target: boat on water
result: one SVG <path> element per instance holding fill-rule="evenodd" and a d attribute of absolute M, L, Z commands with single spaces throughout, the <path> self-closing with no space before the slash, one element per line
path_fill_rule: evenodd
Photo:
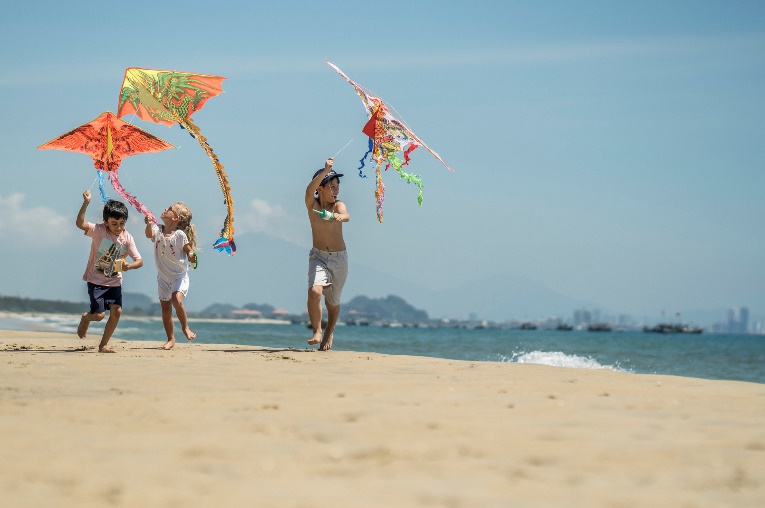
<path fill-rule="evenodd" d="M 645 326 L 643 330 L 646 333 L 653 333 L 672 334 L 676 333 L 693 334 L 702 334 L 703 328 L 699 327 L 695 327 L 687 324 L 675 323 L 660 323 L 652 327 Z"/>
<path fill-rule="evenodd" d="M 525 322 L 520 325 L 520 329 L 523 330 L 535 330 L 539 327 L 534 323 L 529 322 Z"/>
<path fill-rule="evenodd" d="M 588 331 L 599 332 L 605 332 L 612 331 L 612 329 L 610 325 L 606 323 L 593 323 L 589 325 L 588 326 Z"/>
<path fill-rule="evenodd" d="M 557 325 L 555 329 L 558 331 L 569 331 L 573 330 L 573 326 L 569 324 L 565 323 L 561 323 Z"/>

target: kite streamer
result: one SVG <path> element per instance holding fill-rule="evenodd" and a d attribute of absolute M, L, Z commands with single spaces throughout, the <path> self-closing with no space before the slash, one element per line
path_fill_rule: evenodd
<path fill-rule="evenodd" d="M 107 195 L 104 187 L 105 181 L 103 175 L 103 170 L 97 170 L 96 173 L 97 173 L 96 177 L 88 190 L 92 189 L 92 186 L 98 182 L 98 186 L 101 197 L 102 204 L 105 204 L 109 200 L 109 196 Z"/>
<path fill-rule="evenodd" d="M 410 153 L 421 145 L 426 149 L 451 171 L 454 171 L 443 161 L 440 156 L 419 139 L 405 123 L 391 114 L 384 101 L 350 79 L 336 66 L 326 60 L 324 61 L 353 86 L 363 103 L 369 118 L 362 130 L 370 139 L 367 151 L 360 160 L 360 165 L 358 169 L 360 177 L 365 177 L 363 171 L 368 157 L 376 164 L 375 176 L 376 184 L 375 194 L 377 219 L 381 223 L 383 219 L 383 205 L 385 193 L 385 187 L 382 180 L 382 171 L 391 168 L 398 172 L 400 177 L 410 183 L 415 184 L 418 188 L 418 204 L 422 206 L 423 196 L 423 182 L 419 175 L 404 172 L 402 168 L 410 163 Z"/>
<path fill-rule="evenodd" d="M 212 246 L 219 251 L 225 250 L 229 255 L 235 254 L 233 206 L 230 186 L 223 166 L 198 127 L 191 121 L 191 115 L 203 107 L 208 99 L 222 93 L 221 85 L 225 77 L 172 71 L 135 68 L 126 69 L 119 100 L 118 115 L 121 117 L 127 114 L 134 113 L 144 120 L 171 126 L 177 123 L 197 141 L 211 160 L 222 191 L 227 212 L 219 238 Z"/>
<path fill-rule="evenodd" d="M 137 210 L 156 224 L 159 222 L 152 212 L 135 197 L 127 192 L 121 184 L 119 180 L 118 169 L 116 168 L 108 173 L 109 179 L 113 187 L 122 198 L 133 206 Z"/>

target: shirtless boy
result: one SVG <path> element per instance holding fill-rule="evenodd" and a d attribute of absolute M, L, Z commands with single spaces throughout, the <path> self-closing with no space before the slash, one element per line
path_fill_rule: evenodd
<path fill-rule="evenodd" d="M 333 170 L 333 158 L 326 160 L 324 168 L 317 171 L 306 188 L 305 201 L 312 232 L 312 248 L 309 254 L 308 287 L 308 311 L 313 331 L 313 335 L 308 344 L 320 344 L 319 350 L 324 351 L 331 349 L 334 331 L 340 311 L 340 297 L 348 274 L 348 259 L 342 231 L 342 224 L 349 221 L 350 217 L 343 202 L 337 200 L 342 175 Z M 321 299 L 323 294 L 327 311 L 327 328 L 322 331 L 322 318 Z"/>

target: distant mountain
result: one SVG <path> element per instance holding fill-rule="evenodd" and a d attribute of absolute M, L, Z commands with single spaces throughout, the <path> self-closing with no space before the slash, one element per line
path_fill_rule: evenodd
<path fill-rule="evenodd" d="M 127 311 L 134 309 L 151 310 L 159 306 L 159 302 L 158 298 L 152 298 L 143 293 L 123 292 L 122 295 L 123 305 L 123 309 Z"/>
<path fill-rule="evenodd" d="M 247 303 L 243 307 L 243 309 L 252 310 L 258 311 L 265 315 L 272 313 L 275 309 L 272 305 L 268 304 Z"/>
<path fill-rule="evenodd" d="M 212 316 L 224 317 L 229 315 L 231 311 L 235 310 L 239 307 L 229 304 L 225 304 L 215 303 L 204 308 L 201 312 L 201 314 Z"/>
<path fill-rule="evenodd" d="M 345 320 L 349 318 L 349 311 L 355 311 L 358 316 L 370 319 L 375 319 L 391 321 L 397 321 L 401 323 L 420 323 L 429 320 L 428 315 L 425 311 L 416 309 L 402 298 L 394 295 L 390 295 L 385 298 L 381 298 L 377 299 L 364 296 L 357 296 L 351 299 L 348 303 L 343 305 L 343 312 L 342 316 Z"/>
<path fill-rule="evenodd" d="M 20 313 L 29 312 L 56 313 L 81 313 L 88 310 L 88 304 L 83 302 L 71 302 L 56 300 L 47 300 L 5 296 L 0 296 L 0 310 L 10 312 L 16 312 Z"/>

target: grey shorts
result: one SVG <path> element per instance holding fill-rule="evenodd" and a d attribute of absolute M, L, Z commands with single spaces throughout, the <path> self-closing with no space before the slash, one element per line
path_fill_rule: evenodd
<path fill-rule="evenodd" d="M 340 305 L 340 300 L 342 291 L 347 278 L 348 270 L 348 260 L 347 251 L 328 252 L 312 248 L 309 254 L 308 287 L 323 286 L 323 293 L 326 301 L 329 305 L 336 306 Z"/>

